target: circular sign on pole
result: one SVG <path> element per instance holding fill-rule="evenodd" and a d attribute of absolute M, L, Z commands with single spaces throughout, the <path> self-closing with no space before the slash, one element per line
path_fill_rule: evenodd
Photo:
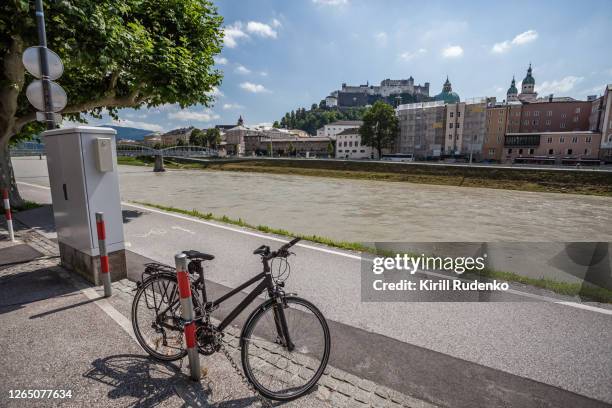
<path fill-rule="evenodd" d="M 41 111 L 46 111 L 45 106 L 45 102 L 43 96 L 43 84 L 41 80 L 35 80 L 26 88 L 26 96 L 30 103 L 37 109 Z M 67 105 L 67 95 L 61 86 L 54 82 L 49 81 L 52 103 L 52 112 L 57 112 L 62 110 Z"/>
<path fill-rule="evenodd" d="M 41 46 L 32 46 L 25 50 L 22 57 L 23 64 L 28 72 L 37 78 L 41 78 L 42 72 L 40 65 L 40 50 Z M 47 55 L 47 58 L 49 70 L 49 79 L 53 80 L 57 79 L 62 75 L 64 68 L 63 64 L 59 56 L 54 52 L 45 47 L 43 47 Z"/>

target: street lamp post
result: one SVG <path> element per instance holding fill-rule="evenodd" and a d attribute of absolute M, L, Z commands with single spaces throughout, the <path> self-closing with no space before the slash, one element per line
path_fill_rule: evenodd
<path fill-rule="evenodd" d="M 43 98 L 44 102 L 46 123 L 47 129 L 55 129 L 55 121 L 53 113 L 52 97 L 50 85 L 49 72 L 49 67 L 47 55 L 47 44 L 43 5 L 42 0 L 36 0 L 35 2 L 38 37 L 40 46 L 39 49 L 39 56 L 43 94 Z"/>

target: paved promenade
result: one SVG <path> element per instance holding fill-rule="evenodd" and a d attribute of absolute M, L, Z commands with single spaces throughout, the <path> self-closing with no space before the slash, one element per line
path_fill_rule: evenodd
<path fill-rule="evenodd" d="M 264 403 L 251 392 L 221 352 L 202 359 L 203 379 L 198 384 L 188 379 L 187 359 L 173 364 L 156 362 L 147 356 L 133 338 L 129 318 L 135 283 L 126 279 L 113 283 L 113 296 L 109 299 L 102 298 L 103 288 L 93 288 L 86 281 L 60 267 L 56 244 L 42 235 L 17 223 L 17 243 L 6 241 L 6 230 L 0 227 L 0 325 L 4 329 L 0 341 L 0 365 L 4 368 L 0 373 L 0 406 L 14 407 L 31 406 L 136 406 L 259 407 Z M 313 393 L 296 401 L 282 405 L 290 407 L 391 407 L 434 408 L 432 405 L 330 366 Z M 10 390 L 64 390 L 70 397 L 51 399 L 10 399 Z M 235 361 L 239 362 L 238 328 L 229 327 L 227 347 Z M 131 265 L 137 265 L 143 259 L 131 259 Z"/>

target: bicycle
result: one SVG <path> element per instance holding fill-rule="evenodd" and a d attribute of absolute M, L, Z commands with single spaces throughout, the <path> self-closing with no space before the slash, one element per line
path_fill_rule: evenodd
<path fill-rule="evenodd" d="M 270 264 L 277 259 L 288 267 L 287 257 L 295 254 L 288 250 L 301 239 L 297 238 L 273 252 L 269 246 L 262 245 L 252 253 L 261 257 L 263 271 L 214 301 L 208 301 L 202 262 L 213 260 L 215 256 L 192 250 L 183 252 L 189 260 L 189 269 L 196 326 L 196 336 L 199 352 L 204 355 L 210 355 L 220 350 L 233 362 L 223 347 L 224 331 L 233 320 L 262 293 L 267 292 L 268 298 L 251 312 L 242 328 L 239 341 L 243 370 L 247 380 L 261 395 L 272 400 L 289 401 L 303 396 L 315 386 L 326 368 L 331 348 L 329 328 L 323 315 L 312 303 L 284 291 L 285 270 L 274 277 Z M 148 264 L 137 287 L 132 306 L 132 323 L 138 343 L 154 358 L 163 361 L 174 361 L 183 358 L 187 353 L 183 340 L 183 327 L 175 269 L 159 264 Z M 211 314 L 224 302 L 256 282 L 260 283 L 217 325 L 211 323 Z"/>

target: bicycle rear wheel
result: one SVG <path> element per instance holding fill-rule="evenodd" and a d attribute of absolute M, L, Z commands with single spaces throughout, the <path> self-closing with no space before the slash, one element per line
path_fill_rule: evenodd
<path fill-rule="evenodd" d="M 316 307 L 306 300 L 296 297 L 286 297 L 284 304 L 271 300 L 256 309 L 247 320 L 241 340 L 241 354 L 243 367 L 246 377 L 259 392 L 267 398 L 282 401 L 288 401 L 298 398 L 311 390 L 324 372 L 329 357 L 331 344 L 329 330 L 324 317 Z M 290 340 L 294 348 L 290 351 L 279 329 L 279 313 L 284 313 Z"/>
<path fill-rule="evenodd" d="M 136 338 L 145 351 L 158 360 L 167 361 L 173 361 L 182 358 L 187 354 L 183 340 L 183 332 L 180 326 L 181 312 L 176 278 L 165 275 L 158 275 L 143 282 L 135 296 L 132 305 L 132 324 Z"/>

